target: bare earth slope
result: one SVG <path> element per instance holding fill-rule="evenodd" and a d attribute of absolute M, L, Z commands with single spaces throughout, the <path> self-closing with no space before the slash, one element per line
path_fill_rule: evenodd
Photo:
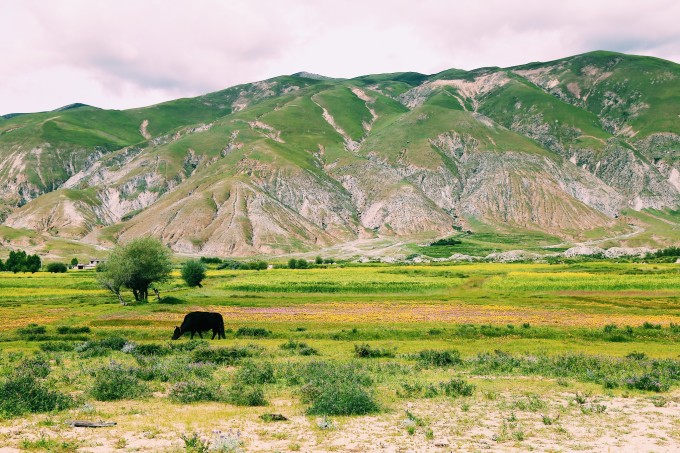
<path fill-rule="evenodd" d="M 57 111 L 0 118 L 0 202 L 5 246 L 12 246 L 18 230 L 100 246 L 146 234 L 157 236 L 178 252 L 220 256 L 288 253 L 313 250 L 364 239 L 387 238 L 394 242 L 442 236 L 483 225 L 502 232 L 535 231 L 574 241 L 619 233 L 645 218 L 630 212 L 652 210 L 671 214 L 680 204 L 680 65 L 666 61 L 607 52 L 595 52 L 552 62 L 471 71 L 451 70 L 430 76 L 414 73 L 383 74 L 344 80 L 306 77 L 303 73 L 235 87 L 219 92 L 130 111 L 109 111 L 78 105 Z M 662 233 L 649 237 L 650 246 L 672 241 Z"/>

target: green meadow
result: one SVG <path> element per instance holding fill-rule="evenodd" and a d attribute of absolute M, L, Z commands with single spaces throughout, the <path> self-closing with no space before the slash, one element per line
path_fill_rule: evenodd
<path fill-rule="evenodd" d="M 484 443 L 498 449 L 548 449 L 555 442 L 570 449 L 600 442 L 602 433 L 575 437 L 584 426 L 624 423 L 638 404 L 671 412 L 677 405 L 680 380 L 680 267 L 676 264 L 588 262 L 576 264 L 502 264 L 380 265 L 332 264 L 306 269 L 210 270 L 202 288 L 186 288 L 177 271 L 169 282 L 159 286 L 161 298 L 134 305 L 132 295 L 126 292 L 127 307 L 97 285 L 95 271 L 70 271 L 65 274 L 0 274 L 0 444 L 29 451 L 83 451 L 100 445 L 105 451 L 336 451 L 371 448 L 355 436 L 370 431 L 386 445 L 409 445 L 417 449 L 443 444 L 472 451 Z M 201 338 L 170 340 L 174 326 L 179 325 L 187 312 L 200 310 L 220 312 L 225 320 L 226 340 L 210 340 L 210 331 Z M 65 424 L 72 419 L 115 421 L 120 428 L 80 431 Z M 671 422 L 661 438 L 653 440 L 656 447 L 674 445 L 679 427 Z M 28 430 L 13 429 L 17 421 L 27 424 Z M 457 413 L 444 421 L 437 413 Z M 276 422 L 278 414 L 288 421 Z"/>

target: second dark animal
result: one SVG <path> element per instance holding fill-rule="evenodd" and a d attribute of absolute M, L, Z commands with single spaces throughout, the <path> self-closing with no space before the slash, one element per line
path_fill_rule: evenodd
<path fill-rule="evenodd" d="M 218 335 L 218 339 L 225 338 L 225 333 L 223 317 L 220 313 L 208 312 L 190 312 L 185 317 L 180 327 L 175 327 L 175 328 L 172 338 L 174 340 L 178 339 L 185 333 L 190 332 L 192 340 L 195 333 L 198 333 L 199 337 L 203 338 L 201 333 L 207 331 L 212 330 L 212 340 Z"/>

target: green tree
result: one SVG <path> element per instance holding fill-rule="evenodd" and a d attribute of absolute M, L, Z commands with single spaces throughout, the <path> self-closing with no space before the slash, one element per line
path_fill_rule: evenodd
<path fill-rule="evenodd" d="M 46 267 L 47 272 L 54 273 L 66 273 L 68 268 L 67 268 L 66 264 L 59 262 L 51 262 L 53 263 L 49 263 Z"/>
<path fill-rule="evenodd" d="M 206 266 L 201 261 L 195 260 L 189 260 L 184 263 L 181 270 L 181 274 L 182 278 L 189 287 L 202 287 L 201 283 L 206 276 Z"/>
<path fill-rule="evenodd" d="M 73 267 L 76 267 L 79 263 L 78 259 L 79 258 L 75 257 L 70 261 L 70 265 Z"/>
<path fill-rule="evenodd" d="M 5 264 L 0 258 L 0 272 L 6 270 L 5 268 Z"/>
<path fill-rule="evenodd" d="M 154 283 L 162 283 L 168 279 L 172 270 L 171 251 L 155 238 L 145 237 L 132 240 L 128 244 L 116 246 L 104 266 L 99 278 L 101 284 L 122 299 L 120 295 L 120 288 L 125 287 L 132 291 L 136 301 L 147 300 L 149 287 Z"/>
<path fill-rule="evenodd" d="M 323 264 L 323 258 L 321 256 L 317 256 L 315 259 L 315 263 L 318 265 Z"/>
<path fill-rule="evenodd" d="M 34 273 L 40 271 L 42 265 L 40 257 L 36 254 L 28 255 L 25 262 L 24 271 Z"/>
<path fill-rule="evenodd" d="M 288 262 L 288 267 L 291 269 L 296 269 L 297 265 L 297 260 L 293 258 L 291 258 Z"/>
<path fill-rule="evenodd" d="M 297 268 L 300 269 L 305 269 L 309 267 L 309 263 L 304 259 L 301 259 L 297 260 Z"/>
<path fill-rule="evenodd" d="M 10 272 L 17 273 L 21 271 L 25 271 L 26 260 L 27 256 L 25 251 L 10 251 L 9 256 L 5 264 L 5 269 Z"/>

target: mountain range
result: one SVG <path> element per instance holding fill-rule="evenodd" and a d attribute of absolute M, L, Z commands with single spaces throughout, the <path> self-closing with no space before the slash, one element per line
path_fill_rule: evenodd
<path fill-rule="evenodd" d="M 538 62 L 509 68 L 489 67 L 469 71 L 452 69 L 432 75 L 408 72 L 335 79 L 304 72 L 239 86 L 201 96 L 130 110 L 107 110 L 76 103 L 54 111 L 0 116 L 0 240 L 4 248 L 26 247 L 51 256 L 90 254 L 141 235 L 155 235 L 179 254 L 219 256 L 276 255 L 324 250 L 349 254 L 368 250 L 405 252 L 438 237 L 487 235 L 487 242 L 507 250 L 507 238 L 518 238 L 511 247 L 546 247 L 597 241 L 602 244 L 658 247 L 679 243 L 680 229 L 680 65 L 661 59 L 598 51 L 549 62 Z"/>

